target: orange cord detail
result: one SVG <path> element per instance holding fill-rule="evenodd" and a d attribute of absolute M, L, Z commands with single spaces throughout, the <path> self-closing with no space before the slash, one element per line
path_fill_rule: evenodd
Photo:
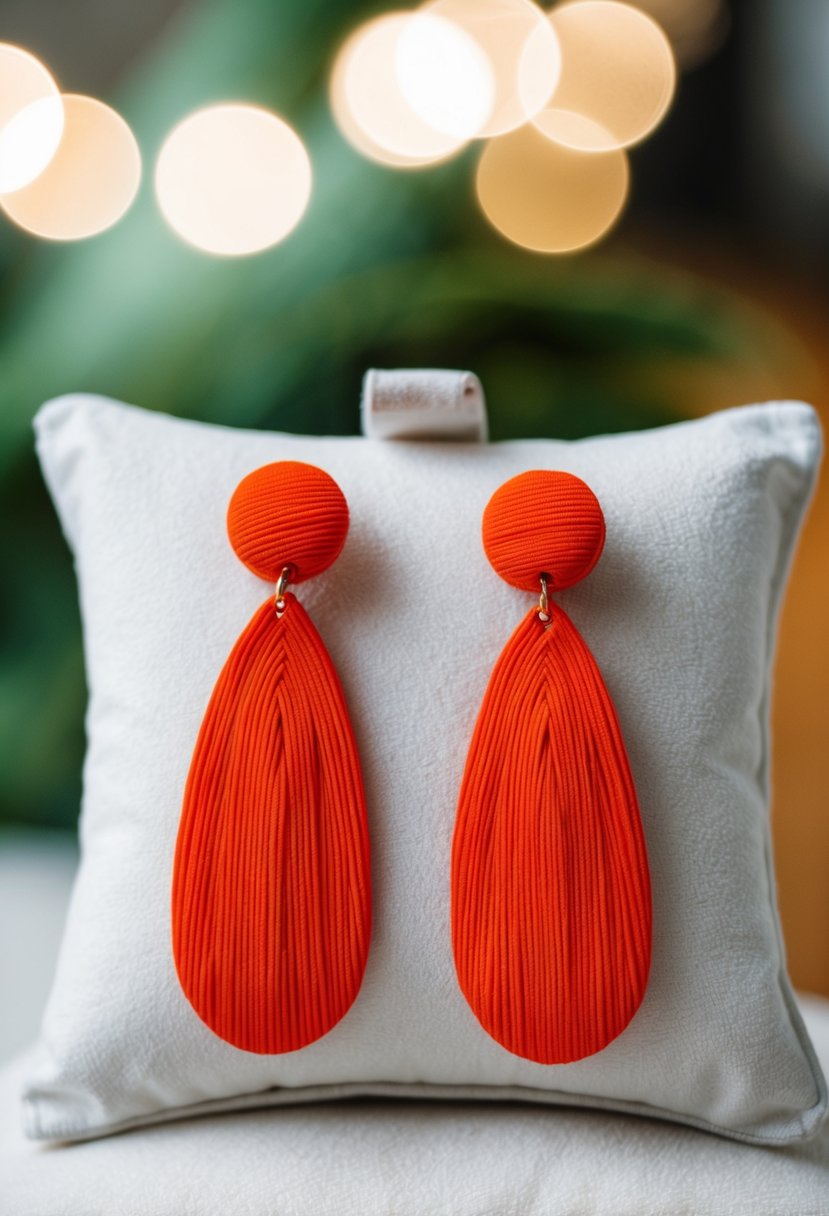
<path fill-rule="evenodd" d="M 511 585 L 529 592 L 538 592 L 540 575 L 545 572 L 552 580 L 551 589 L 562 590 L 576 583 L 590 572 L 600 557 L 605 539 L 605 525 L 603 513 L 596 497 L 587 485 L 574 475 L 559 471 L 530 471 L 510 479 L 494 493 L 485 510 L 483 520 L 483 543 L 487 557 L 498 574 Z"/>
<path fill-rule="evenodd" d="M 325 471 L 302 462 L 282 461 L 261 467 L 244 478 L 236 488 L 228 507 L 227 526 L 231 543 L 239 559 L 260 578 L 276 583 L 284 566 L 291 566 L 291 582 L 295 585 L 322 572 L 336 560 L 345 543 L 349 519 L 347 502 L 339 486 Z"/>
<path fill-rule="evenodd" d="M 508 1051 L 541 1064 L 564 1064 L 599 1052 L 626 1028 L 643 999 L 651 959 L 651 893 L 646 848 L 635 790 L 615 710 L 591 652 L 565 612 L 556 603 L 547 624 L 534 607 L 517 628 L 495 665 L 474 731 L 460 793 L 452 855 L 452 932 L 459 986 L 485 1030 Z M 568 474 L 533 473 L 525 476 L 545 480 L 548 493 Z M 564 540 L 542 535 L 545 563 Z M 596 561 L 586 549 L 581 560 L 589 569 Z M 530 565 L 539 558 L 530 551 L 521 560 Z M 512 487 L 523 499 L 523 486 Z M 513 525 L 521 526 L 520 508 Z"/>
<path fill-rule="evenodd" d="M 180 983 L 195 1012 L 219 1037 L 248 1052 L 279 1053 L 297 1050 L 325 1035 L 347 1013 L 361 986 L 369 946 L 371 915 L 368 827 L 359 759 L 340 683 L 324 644 L 300 603 L 288 592 L 279 616 L 272 597 L 260 607 L 237 641 L 216 683 L 198 735 L 185 792 L 175 856 L 172 901 L 173 953 Z M 259 500 L 262 511 L 272 516 L 276 499 L 271 492 Z M 323 557 L 307 545 L 306 571 Z M 290 497 L 296 469 L 290 469 L 281 490 Z M 260 471 L 272 485 L 274 465 Z"/>

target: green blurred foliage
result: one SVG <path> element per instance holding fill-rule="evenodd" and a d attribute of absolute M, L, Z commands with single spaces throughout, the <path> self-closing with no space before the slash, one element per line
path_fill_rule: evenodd
<path fill-rule="evenodd" d="M 237 425 L 316 433 L 348 433 L 357 429 L 360 380 L 366 366 L 443 366 L 472 368 L 482 377 L 489 402 L 493 436 L 554 435 L 569 437 L 653 425 L 674 418 L 670 401 L 657 397 L 644 370 L 659 361 L 750 360 L 762 340 L 727 296 L 676 277 L 665 281 L 654 268 L 622 253 L 551 261 L 514 250 L 491 232 L 474 208 L 471 153 L 450 164 L 424 172 L 396 173 L 363 161 L 339 136 L 329 114 L 325 84 L 335 49 L 347 31 L 371 9 L 323 0 L 210 0 L 188 11 L 115 100 L 139 138 L 147 169 L 139 200 L 124 221 L 108 233 L 71 247 L 40 244 L 5 228 L 0 231 L 0 526 L 5 566 L 0 626 L 0 819 L 71 825 L 79 806 L 85 693 L 76 593 L 71 563 L 31 453 L 31 418 L 48 397 L 77 389 L 98 392 L 184 416 Z M 274 107 L 294 124 L 308 145 L 316 173 L 312 204 L 300 227 L 280 248 L 250 259 L 217 260 L 188 249 L 165 228 L 152 198 L 151 169 L 165 132 L 187 111 L 208 101 L 244 99 Z"/>

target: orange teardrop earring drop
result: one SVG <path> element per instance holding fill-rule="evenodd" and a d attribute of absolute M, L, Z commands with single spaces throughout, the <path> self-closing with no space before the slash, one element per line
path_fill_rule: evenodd
<path fill-rule="evenodd" d="M 172 901 L 173 951 L 180 984 L 197 1014 L 221 1039 L 249 1052 L 280 1053 L 297 1050 L 325 1035 L 346 1013 L 358 994 L 367 960 L 371 921 L 368 830 L 360 763 L 340 683 L 324 644 L 300 603 L 286 588 L 322 572 L 339 556 L 348 529 L 348 507 L 339 486 L 323 470 L 297 462 L 280 462 L 262 467 L 243 479 L 230 500 L 227 523 L 231 544 L 245 566 L 276 585 L 276 593 L 257 610 L 230 653 L 209 701 L 195 747 L 185 791 L 175 856 Z"/>
<path fill-rule="evenodd" d="M 483 544 L 491 565 L 510 585 L 542 595 L 508 641 L 493 670 L 474 731 L 460 793 L 452 852 L 452 928 L 454 955 L 460 987 L 483 1028 L 508 1051 L 541 1064 L 563 1064 L 599 1052 L 625 1029 L 643 1000 L 651 958 L 651 893 L 646 850 L 636 794 L 616 713 L 594 657 L 564 610 L 547 597 L 584 577 L 599 559 L 605 540 L 604 517 L 595 495 L 579 478 L 564 472 L 531 471 L 513 478 L 496 491 L 483 514 Z"/>

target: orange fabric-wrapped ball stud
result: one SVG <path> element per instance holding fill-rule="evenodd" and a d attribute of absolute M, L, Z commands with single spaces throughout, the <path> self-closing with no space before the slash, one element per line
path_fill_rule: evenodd
<path fill-rule="evenodd" d="M 258 468 L 240 482 L 230 501 L 227 517 L 227 530 L 233 548 L 240 560 L 260 578 L 276 583 L 285 566 L 291 567 L 291 583 L 298 584 L 324 571 L 337 559 L 345 542 L 349 521 L 347 502 L 337 483 L 322 469 L 298 461 L 281 461 Z"/>
<path fill-rule="evenodd" d="M 512 586 L 530 592 L 538 591 L 541 574 L 546 574 L 551 580 L 551 590 L 560 590 L 575 584 L 591 571 L 601 555 L 605 538 L 605 524 L 601 506 L 591 489 L 579 478 L 567 472 L 534 470 L 513 477 L 494 493 L 484 512 L 482 524 L 483 545 L 488 559 L 497 573 Z"/>

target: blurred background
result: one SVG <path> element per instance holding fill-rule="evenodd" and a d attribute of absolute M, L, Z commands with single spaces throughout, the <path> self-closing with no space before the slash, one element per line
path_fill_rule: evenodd
<path fill-rule="evenodd" d="M 644 0 L 639 5 L 662 22 L 673 43 L 680 71 L 674 103 L 646 144 L 630 149 L 631 193 L 620 221 L 592 248 L 558 257 L 524 250 L 493 229 L 475 201 L 475 144 L 450 161 L 424 170 L 396 171 L 357 154 L 332 119 L 327 88 L 337 49 L 379 6 L 308 0 L 0 0 L 0 40 L 27 48 L 49 65 L 64 92 L 92 94 L 115 107 L 133 129 L 144 159 L 144 175 L 136 201 L 118 224 L 89 240 L 67 243 L 37 240 L 0 214 L 0 520 L 3 567 L 0 648 L 0 973 L 10 977 L 30 957 L 31 995 L 1 1002 L 0 1053 L 33 1035 L 31 1002 L 43 1001 L 74 859 L 74 834 L 80 801 L 85 694 L 80 625 L 72 564 L 33 458 L 31 418 L 45 398 L 84 389 L 175 414 L 241 426 L 319 433 L 356 432 L 361 377 L 368 366 L 468 367 L 482 377 L 494 436 L 578 436 L 652 426 L 755 400 L 802 397 L 829 419 L 829 74 L 829 7 L 824 0 Z M 784 931 L 794 982 L 829 995 L 829 749 L 827 745 L 829 486 L 823 485 L 812 510 L 795 566 L 782 622 L 774 701 L 773 823 Z M 214 258 L 187 245 L 164 223 L 152 191 L 153 166 L 167 133 L 185 114 L 208 103 L 238 100 L 272 108 L 300 134 L 315 170 L 309 210 L 287 241 L 252 258 Z M 38 955 L 18 936 L 9 912 L 25 894 Z"/>

